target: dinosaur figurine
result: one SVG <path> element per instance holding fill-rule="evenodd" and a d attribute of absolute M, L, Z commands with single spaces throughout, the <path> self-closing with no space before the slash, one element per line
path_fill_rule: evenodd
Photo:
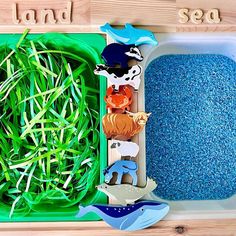
<path fill-rule="evenodd" d="M 90 212 L 93 212 L 100 216 L 105 222 L 114 228 L 122 230 L 131 231 L 140 230 L 151 226 L 159 221 L 164 218 L 167 214 L 169 210 L 169 206 L 165 203 L 158 202 L 154 201 L 140 201 L 140 202 L 124 207 L 117 205 L 92 205 L 85 207 L 79 206 L 79 212 L 76 217 L 80 218 Z"/>
<path fill-rule="evenodd" d="M 147 178 L 147 183 L 145 187 L 139 187 L 128 184 L 114 185 L 109 185 L 105 183 L 102 184 L 98 186 L 97 187 L 98 190 L 104 193 L 109 197 L 114 200 L 115 200 L 120 204 L 124 206 L 128 204 L 132 204 L 136 201 L 143 197 L 145 195 L 153 191 L 157 186 L 157 185 L 154 180 Z"/>
<path fill-rule="evenodd" d="M 106 23 L 106 24 L 100 27 L 100 28 L 102 32 L 106 32 L 108 34 L 115 40 L 120 43 L 122 43 L 126 45 L 133 45 L 138 46 L 144 44 L 146 44 L 157 45 L 158 43 L 154 35 L 151 31 L 142 29 L 138 29 L 132 26 L 131 24 L 127 23 L 125 25 L 123 29 L 116 29 L 112 27 L 109 23 Z"/>

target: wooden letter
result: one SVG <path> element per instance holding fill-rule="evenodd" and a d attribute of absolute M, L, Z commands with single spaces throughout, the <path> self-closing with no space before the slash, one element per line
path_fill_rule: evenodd
<path fill-rule="evenodd" d="M 181 24 L 186 23 L 189 21 L 189 17 L 188 14 L 189 10 L 187 9 L 180 9 L 178 13 L 179 17 L 180 17 L 179 22 L 179 23 L 183 23 Z"/>
<path fill-rule="evenodd" d="M 202 22 L 203 11 L 201 9 L 198 9 L 194 10 L 191 14 L 191 21 L 196 24 L 201 24 Z"/>
<path fill-rule="evenodd" d="M 206 15 L 206 19 L 208 23 L 213 23 L 217 24 L 220 23 L 221 19 L 220 18 L 219 10 L 217 9 L 212 9 L 208 11 Z"/>
<path fill-rule="evenodd" d="M 55 24 L 56 22 L 56 20 L 54 16 L 54 11 L 50 9 L 46 10 L 47 9 L 43 9 L 41 12 L 41 22 L 42 24 L 46 24 L 48 22 L 50 24 Z"/>
<path fill-rule="evenodd" d="M 23 12 L 22 15 L 22 21 L 26 24 L 34 24 L 36 23 L 35 14 L 35 10 L 27 10 Z"/>
<path fill-rule="evenodd" d="M 59 14 L 58 19 L 60 23 L 65 24 L 70 24 L 71 22 L 71 16 L 72 6 L 72 2 L 68 2 L 67 5 L 68 6 L 64 9 L 59 11 Z"/>
<path fill-rule="evenodd" d="M 12 4 L 12 19 L 14 24 L 19 24 L 20 22 L 19 18 L 18 20 L 18 16 L 17 7 L 18 7 L 16 3 Z"/>

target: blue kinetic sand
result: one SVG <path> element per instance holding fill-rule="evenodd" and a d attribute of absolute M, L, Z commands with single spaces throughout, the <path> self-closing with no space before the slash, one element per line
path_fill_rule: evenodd
<path fill-rule="evenodd" d="M 147 175 L 153 178 L 158 182 L 158 186 L 154 192 L 158 196 L 164 199 L 175 200 L 185 200 L 222 199 L 230 197 L 236 193 L 236 63 L 227 57 L 220 55 L 201 54 L 203 55 L 168 55 L 159 57 L 150 63 L 145 73 L 145 95 L 146 105 L 145 110 L 152 112 L 146 127 L 146 137 Z"/>

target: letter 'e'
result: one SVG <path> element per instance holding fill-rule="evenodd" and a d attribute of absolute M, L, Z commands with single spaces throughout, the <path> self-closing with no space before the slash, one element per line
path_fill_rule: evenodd
<path fill-rule="evenodd" d="M 201 24 L 202 22 L 202 17 L 204 13 L 203 12 L 201 9 L 198 9 L 194 10 L 191 14 L 191 21 L 196 24 Z"/>

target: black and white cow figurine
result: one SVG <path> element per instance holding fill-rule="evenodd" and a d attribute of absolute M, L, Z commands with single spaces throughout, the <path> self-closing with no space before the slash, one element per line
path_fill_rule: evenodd
<path fill-rule="evenodd" d="M 105 76 L 113 86 L 114 90 L 117 91 L 119 90 L 119 86 L 124 85 L 128 85 L 132 86 L 135 90 L 136 91 L 138 90 L 140 85 L 141 79 L 140 79 L 142 71 L 142 67 L 139 65 L 135 65 L 131 67 L 125 68 L 112 68 L 102 64 L 98 64 L 97 66 L 96 64 L 96 68 L 93 72 L 97 75 Z"/>
<path fill-rule="evenodd" d="M 116 67 L 114 66 L 119 65 L 123 68 L 129 67 L 128 66 L 128 64 L 129 60 L 134 59 L 138 61 L 142 61 L 144 59 L 143 58 L 139 49 L 134 45 L 124 45 L 116 43 L 112 43 L 107 46 L 106 47 L 103 51 L 101 55 L 107 66 L 112 67 Z"/>

